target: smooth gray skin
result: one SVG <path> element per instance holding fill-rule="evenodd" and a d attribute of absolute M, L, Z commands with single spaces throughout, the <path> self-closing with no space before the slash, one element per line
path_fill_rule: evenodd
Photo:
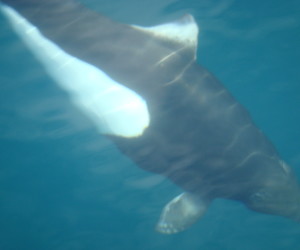
<path fill-rule="evenodd" d="M 182 44 L 158 38 L 135 29 L 128 25 L 117 23 L 70 0 L 5 0 L 1 1 L 14 8 L 40 29 L 44 35 L 53 41 L 68 53 L 94 65 L 107 73 L 110 77 L 132 89 L 146 100 L 151 118 L 150 125 L 141 137 L 131 138 L 109 136 L 123 152 L 127 155 L 142 169 L 164 175 L 183 189 L 206 200 L 221 198 L 237 200 L 256 211 L 288 217 L 300 221 L 300 188 L 290 168 L 280 158 L 270 142 L 254 124 L 248 113 L 210 73 L 195 62 L 195 48 L 191 47 L 182 48 Z M 164 56 L 179 50 L 163 64 L 157 64 Z"/>

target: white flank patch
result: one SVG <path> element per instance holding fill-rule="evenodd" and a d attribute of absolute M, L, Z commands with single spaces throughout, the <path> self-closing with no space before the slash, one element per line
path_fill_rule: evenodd
<path fill-rule="evenodd" d="M 49 74 L 62 89 L 66 90 L 70 96 L 72 101 L 84 114 L 90 118 L 98 129 L 103 134 L 110 134 L 127 137 L 140 136 L 149 124 L 149 115 L 146 103 L 141 97 L 134 92 L 113 80 L 103 72 L 97 68 L 68 54 L 42 35 L 37 28 L 30 23 L 11 8 L 4 5 L 0 5 L 2 11 L 8 19 L 16 32 L 36 57 L 43 65 Z"/>

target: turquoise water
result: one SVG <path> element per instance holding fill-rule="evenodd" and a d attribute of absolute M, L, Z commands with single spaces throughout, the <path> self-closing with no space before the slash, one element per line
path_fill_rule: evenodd
<path fill-rule="evenodd" d="M 0 20 L 0 181 L 0 250 L 23 249 L 37 250 L 46 249 L 131 249 L 240 250 L 267 250 L 300 249 L 300 225 L 286 219 L 254 213 L 238 203 L 224 200 L 215 201 L 204 218 L 186 232 L 169 236 L 157 234 L 153 229 L 164 204 L 180 192 L 178 188 L 158 176 L 143 172 L 118 151 L 110 141 L 99 135 L 93 125 L 69 102 L 67 94 L 59 89 L 12 31 L 1 15 Z M 170 0 L 152 1 L 123 0 L 113 1 L 81 0 L 88 6 L 120 21 L 144 25 L 151 25 L 173 20 L 188 12 L 194 15 L 200 27 L 198 61 L 216 75 L 241 103 L 247 107 L 256 123 L 275 144 L 283 159 L 292 166 L 300 179 L 300 73 L 299 69 L 300 49 L 300 2 L 295 0 L 284 1 L 280 0 L 267 1 L 229 0 L 174 1 Z"/>

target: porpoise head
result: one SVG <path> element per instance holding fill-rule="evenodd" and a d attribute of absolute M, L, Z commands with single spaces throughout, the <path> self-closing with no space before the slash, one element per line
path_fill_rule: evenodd
<path fill-rule="evenodd" d="M 251 209 L 258 212 L 286 217 L 296 221 L 300 223 L 300 187 L 291 171 L 290 167 L 285 163 L 281 161 L 277 162 L 284 171 L 284 174 L 275 173 L 271 178 L 266 180 L 263 185 L 254 192 L 255 193 L 250 194 L 245 204 Z"/>

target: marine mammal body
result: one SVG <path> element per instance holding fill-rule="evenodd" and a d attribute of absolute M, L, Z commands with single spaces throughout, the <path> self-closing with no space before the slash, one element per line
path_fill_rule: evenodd
<path fill-rule="evenodd" d="M 299 185 L 289 166 L 281 160 L 275 148 L 261 131 L 256 127 L 248 113 L 219 82 L 214 76 L 196 63 L 198 28 L 192 16 L 188 15 L 174 22 L 148 28 L 117 23 L 70 0 L 2 0 L 2 10 L 11 22 L 15 29 L 59 85 L 68 92 L 72 100 L 94 123 L 101 133 L 105 134 L 142 169 L 164 175 L 185 191 L 167 204 L 164 208 L 156 229 L 163 233 L 175 233 L 186 229 L 205 213 L 210 203 L 216 198 L 225 198 L 239 201 L 255 211 L 283 216 L 300 221 L 300 192 Z M 73 77 L 74 72 L 80 74 Z"/>

